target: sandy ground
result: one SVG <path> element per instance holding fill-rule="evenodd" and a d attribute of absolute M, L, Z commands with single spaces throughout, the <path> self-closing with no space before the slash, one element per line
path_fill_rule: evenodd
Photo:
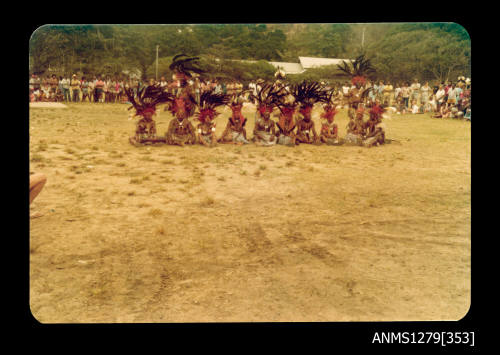
<path fill-rule="evenodd" d="M 30 108 L 67 108 L 67 105 L 57 102 L 30 102 Z"/>
<path fill-rule="evenodd" d="M 395 116 L 387 121 L 387 137 L 400 141 L 376 148 L 314 146 L 270 147 L 220 145 L 216 148 L 157 146 L 135 148 L 128 143 L 136 122 L 129 120 L 125 104 L 68 104 L 68 109 L 37 108 L 30 110 L 30 170 L 47 174 L 48 183 L 29 209 L 43 212 L 45 216 L 30 220 L 30 309 L 35 318 L 43 323 L 112 322 L 286 322 L 434 320 L 457 320 L 466 315 L 470 304 L 471 238 L 470 231 L 470 122 L 433 119 L 426 115 Z M 156 119 L 160 134 L 164 134 L 171 116 L 163 111 Z M 341 137 L 345 134 L 347 119 L 344 109 L 337 117 Z M 226 109 L 218 118 L 217 134 L 221 134 L 230 111 Z M 253 127 L 253 112 L 249 106 L 244 111 L 249 119 L 249 132 Z"/>

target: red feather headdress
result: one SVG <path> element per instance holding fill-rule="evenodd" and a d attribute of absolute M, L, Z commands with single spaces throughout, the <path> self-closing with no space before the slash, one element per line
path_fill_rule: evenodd
<path fill-rule="evenodd" d="M 213 120 L 218 114 L 216 108 L 220 106 L 225 105 L 229 102 L 229 96 L 222 94 L 215 94 L 213 90 L 202 93 L 200 97 L 200 102 L 198 103 L 199 113 L 197 114 L 197 118 L 200 122 L 204 122 Z"/>
<path fill-rule="evenodd" d="M 140 89 L 138 85 L 136 96 L 131 89 L 125 87 L 125 92 L 128 98 L 128 101 L 133 105 L 127 109 L 135 108 L 136 112 L 135 116 L 144 116 L 145 113 L 150 112 L 154 114 L 156 111 L 156 106 L 163 103 L 170 103 L 174 100 L 174 96 L 164 91 L 160 88 L 156 86 L 149 86 L 145 88 L 141 88 Z"/>
<path fill-rule="evenodd" d="M 381 116 L 384 112 L 385 111 L 384 108 L 383 108 L 377 104 L 375 104 L 369 111 L 371 116 L 377 119 L 381 117 Z"/>

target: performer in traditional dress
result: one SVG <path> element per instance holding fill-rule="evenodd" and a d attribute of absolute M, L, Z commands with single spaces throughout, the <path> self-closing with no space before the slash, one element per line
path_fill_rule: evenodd
<path fill-rule="evenodd" d="M 338 69 L 342 71 L 351 77 L 351 82 L 355 87 L 351 89 L 348 93 L 344 95 L 349 106 L 348 115 L 350 119 L 355 119 L 356 112 L 359 103 L 363 103 L 368 95 L 373 89 L 373 86 L 365 88 L 367 81 L 366 76 L 371 73 L 375 72 L 375 69 L 373 68 L 369 59 L 365 59 L 364 55 L 360 55 L 355 60 L 350 62 L 342 61 L 342 64 L 337 65 Z"/>
<path fill-rule="evenodd" d="M 277 105 L 277 106 L 280 111 L 279 120 L 276 124 L 278 130 L 277 135 L 278 139 L 277 143 L 280 144 L 290 146 L 295 146 L 296 142 L 295 131 L 296 125 L 294 120 L 294 116 L 297 104 L 296 104 L 294 96 L 291 94 L 281 97 Z"/>
<path fill-rule="evenodd" d="M 310 83 L 304 81 L 295 87 L 293 93 L 296 102 L 300 104 L 299 113 L 303 116 L 297 123 L 296 140 L 296 144 L 301 143 L 314 144 L 320 144 L 319 137 L 315 129 L 314 123 L 312 119 L 312 110 L 315 103 L 320 102 L 326 102 L 327 99 L 326 94 L 321 88 L 319 83 L 314 82 Z"/>
<path fill-rule="evenodd" d="M 271 146 L 277 143 L 275 123 L 270 117 L 274 108 L 284 94 L 282 86 L 274 84 L 275 85 L 268 84 L 264 85 L 257 90 L 257 95 L 253 98 L 257 104 L 257 112 L 258 116 L 255 121 L 255 123 L 252 140 L 258 145 L 265 146 Z"/>
<path fill-rule="evenodd" d="M 167 108 L 171 112 L 174 117 L 170 122 L 166 135 L 167 144 L 184 146 L 186 144 L 196 144 L 196 135 L 195 130 L 189 118 L 194 115 L 197 103 L 194 92 L 188 82 L 188 79 L 193 78 L 193 73 L 200 74 L 205 72 L 196 66 L 199 57 L 189 57 L 184 54 L 179 54 L 174 57 L 169 67 L 174 73 L 174 78 L 180 83 L 174 99 Z"/>
<path fill-rule="evenodd" d="M 320 115 L 321 121 L 320 141 L 329 145 L 334 145 L 339 144 L 338 133 L 338 126 L 334 122 L 334 118 L 338 111 L 336 108 L 336 104 L 333 100 L 334 96 L 334 92 L 333 91 L 328 94 L 328 100 L 323 107 L 324 112 Z"/>
<path fill-rule="evenodd" d="M 173 102 L 169 105 L 169 109 L 174 117 L 170 122 L 166 135 L 166 142 L 171 145 L 178 145 L 183 146 L 186 144 L 196 144 L 196 137 L 195 130 L 189 119 L 189 117 L 193 116 L 195 112 L 196 104 L 194 96 L 186 92 L 173 100 Z"/>
<path fill-rule="evenodd" d="M 363 145 L 367 147 L 376 146 L 380 145 L 385 143 L 385 127 L 382 121 L 382 116 L 385 110 L 377 104 L 376 104 L 369 110 L 370 116 L 369 120 L 365 123 L 365 138 L 363 141 Z"/>
<path fill-rule="evenodd" d="M 347 133 L 343 140 L 346 145 L 361 145 L 364 137 L 363 138 L 365 128 L 365 124 L 363 120 L 363 115 L 364 117 L 365 110 L 361 102 L 357 107 L 354 118 L 350 118 L 349 122 L 347 126 Z"/>
<path fill-rule="evenodd" d="M 237 94 L 233 99 L 229 106 L 232 110 L 232 114 L 229 118 L 225 129 L 218 141 L 220 143 L 241 145 L 250 143 L 247 139 L 245 126 L 247 119 L 243 115 L 241 111 L 243 106 L 244 101 L 242 97 Z"/>
<path fill-rule="evenodd" d="M 173 57 L 172 62 L 168 68 L 174 72 L 173 78 L 177 81 L 178 86 L 175 91 L 176 96 L 178 97 L 185 93 L 188 93 L 195 96 L 195 92 L 191 85 L 189 85 L 188 80 L 190 80 L 194 77 L 204 73 L 204 70 L 198 67 L 198 61 L 199 57 L 190 57 L 185 54 L 180 54 Z"/>
<path fill-rule="evenodd" d="M 197 138 L 199 143 L 205 146 L 214 146 L 218 143 L 215 134 L 216 126 L 216 122 L 214 122 L 214 118 L 219 114 L 215 109 L 219 106 L 226 105 L 229 100 L 229 96 L 222 94 L 215 94 L 213 90 L 203 92 L 200 96 L 200 100 L 198 104 L 199 112 L 196 116 L 199 123 L 196 128 Z"/>
<path fill-rule="evenodd" d="M 136 111 L 135 116 L 143 116 L 137 123 L 136 126 L 135 136 L 129 138 L 130 143 L 134 145 L 158 143 L 165 142 L 165 138 L 157 136 L 156 124 L 152 117 L 156 112 L 156 107 L 158 104 L 171 102 L 173 98 L 170 94 L 166 93 L 159 89 L 154 87 L 148 87 L 137 90 L 137 102 L 132 89 L 126 88 L 125 91 L 129 101 L 132 105 L 129 109 L 135 108 Z"/>
<path fill-rule="evenodd" d="M 375 70 L 372 66 L 370 60 L 365 58 L 364 55 L 359 55 L 355 60 L 350 62 L 342 61 L 342 64 L 338 65 L 338 69 L 342 71 L 351 77 L 351 82 L 355 87 L 349 93 L 347 97 L 349 105 L 348 115 L 350 119 L 347 129 L 347 133 L 344 139 L 344 142 L 349 145 L 361 145 L 362 143 L 364 131 L 364 124 L 363 120 L 364 110 L 363 103 L 368 94 L 373 90 L 373 86 L 364 89 L 367 81 L 366 76 L 371 73 L 375 72 Z"/>

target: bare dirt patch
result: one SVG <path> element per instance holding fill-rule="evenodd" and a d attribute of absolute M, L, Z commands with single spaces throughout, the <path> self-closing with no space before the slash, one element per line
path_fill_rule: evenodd
<path fill-rule="evenodd" d="M 30 209 L 45 212 L 44 216 L 30 221 L 30 304 L 33 315 L 41 322 L 218 322 L 456 320 L 464 317 L 470 305 L 470 123 L 451 120 L 437 120 L 421 115 L 396 116 L 386 121 L 388 136 L 401 142 L 376 148 L 316 146 L 270 147 L 222 145 L 212 149 L 198 146 L 180 148 L 169 146 L 133 147 L 127 142 L 135 127 L 124 104 L 68 104 L 67 111 L 41 107 L 30 111 L 30 170 L 46 173 L 49 181 Z M 166 131 L 171 116 L 163 111 L 156 119 L 160 135 Z M 230 111 L 226 109 L 217 119 L 217 135 L 221 134 Z M 341 137 L 345 134 L 347 114 L 342 110 L 337 119 Z M 249 132 L 253 129 L 254 110 L 245 107 Z"/>

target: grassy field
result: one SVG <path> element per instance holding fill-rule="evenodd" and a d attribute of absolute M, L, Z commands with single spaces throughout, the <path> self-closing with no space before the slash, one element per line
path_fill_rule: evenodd
<path fill-rule="evenodd" d="M 30 305 L 33 316 L 41 322 L 213 322 L 457 320 L 465 316 L 470 306 L 471 232 L 471 129 L 469 121 L 431 119 L 428 115 L 395 115 L 386 121 L 386 137 L 400 142 L 373 148 L 330 146 L 269 147 L 220 145 L 214 148 L 165 146 L 134 147 L 127 143 L 135 128 L 135 120 L 129 120 L 125 104 L 69 104 L 66 109 L 30 108 L 30 171 L 47 174 L 47 184 L 30 208 L 45 215 L 30 221 Z M 156 119 L 159 134 L 163 135 L 172 116 L 163 110 Z M 347 115 L 344 109 L 336 117 L 341 138 L 345 135 Z M 217 136 L 222 132 L 231 110 L 227 109 L 217 118 Z M 247 127 L 251 137 L 255 110 L 248 106 L 243 112 L 249 120 Z"/>

